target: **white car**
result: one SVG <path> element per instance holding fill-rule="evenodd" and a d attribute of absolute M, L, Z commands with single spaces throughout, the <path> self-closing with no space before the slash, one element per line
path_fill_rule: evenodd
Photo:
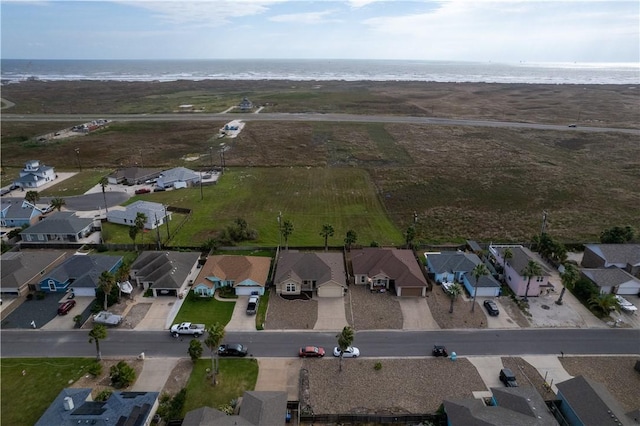
<path fill-rule="evenodd" d="M 357 358 L 360 354 L 360 352 L 358 348 L 354 347 L 349 347 L 344 351 L 343 355 L 342 353 L 343 358 Z M 339 347 L 334 347 L 333 354 L 335 357 L 339 357 L 341 353 L 341 351 Z"/>
<path fill-rule="evenodd" d="M 632 313 L 637 312 L 638 308 L 630 302 L 624 298 L 616 294 L 616 298 L 621 309 L 621 310 Z"/>

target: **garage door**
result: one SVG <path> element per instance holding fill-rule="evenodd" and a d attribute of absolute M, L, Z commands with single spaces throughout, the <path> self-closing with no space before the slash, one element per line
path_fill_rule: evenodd
<path fill-rule="evenodd" d="M 422 297 L 422 295 L 423 287 L 400 287 L 398 292 L 398 296 L 409 297 Z"/>
<path fill-rule="evenodd" d="M 95 289 L 91 288 L 84 287 L 80 287 L 78 288 L 73 288 L 72 290 L 75 295 L 75 296 L 88 297 L 94 297 L 96 296 Z"/>
<path fill-rule="evenodd" d="M 236 287 L 235 290 L 235 294 L 238 296 L 248 296 L 253 294 L 253 292 L 257 292 L 259 296 L 260 295 L 264 295 L 264 288 L 260 287 L 246 287 L 242 286 L 244 287 Z"/>
<path fill-rule="evenodd" d="M 343 295 L 343 289 L 341 286 L 333 285 L 326 285 L 321 287 L 317 289 L 318 297 L 342 297 Z"/>

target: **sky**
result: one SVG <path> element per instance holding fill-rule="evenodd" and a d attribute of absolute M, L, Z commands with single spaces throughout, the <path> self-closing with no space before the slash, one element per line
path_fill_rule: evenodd
<path fill-rule="evenodd" d="M 356 0 L 345 1 L 233 0 L 225 1 L 147 0 L 81 1 L 67 0 L 34 1 L 24 0 L 0 0 L 1 30 L 1 58 L 6 59 L 302 59 L 383 59 L 518 62 L 640 62 L 640 2 L 636 0 L 624 1 L 477 0 L 405 1 Z"/>

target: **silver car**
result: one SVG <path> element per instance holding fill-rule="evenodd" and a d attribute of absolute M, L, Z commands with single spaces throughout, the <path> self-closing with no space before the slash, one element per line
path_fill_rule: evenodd
<path fill-rule="evenodd" d="M 348 347 L 342 354 L 343 358 L 357 358 L 360 354 L 360 352 L 358 348 L 354 347 Z M 341 351 L 339 347 L 334 347 L 333 354 L 335 357 L 339 357 L 341 355 Z"/>

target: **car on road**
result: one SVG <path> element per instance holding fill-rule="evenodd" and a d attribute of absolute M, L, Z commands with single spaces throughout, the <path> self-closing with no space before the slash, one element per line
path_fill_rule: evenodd
<path fill-rule="evenodd" d="M 490 316 L 498 316 L 499 314 L 499 310 L 497 304 L 492 300 L 486 300 L 482 303 Z"/>
<path fill-rule="evenodd" d="M 518 387 L 518 382 L 517 384 L 516 378 L 514 374 L 511 369 L 506 368 L 502 368 L 500 372 L 499 377 L 500 381 L 503 382 L 506 387 Z"/>
<path fill-rule="evenodd" d="M 616 295 L 616 299 L 621 310 L 626 311 L 624 312 L 632 313 L 637 312 L 638 308 L 622 296 Z"/>
<path fill-rule="evenodd" d="M 315 346 L 304 346 L 306 347 L 301 347 L 299 350 L 299 357 L 324 357 L 325 353 L 325 351 L 323 348 Z"/>
<path fill-rule="evenodd" d="M 247 347 L 241 344 L 223 344 L 218 347 L 218 355 L 221 356 L 245 357 L 248 353 Z"/>
<path fill-rule="evenodd" d="M 432 355 L 436 357 L 448 357 L 448 352 L 445 346 L 441 345 L 434 345 L 432 352 Z"/>
<path fill-rule="evenodd" d="M 575 124 L 569 124 L 568 127 L 572 128 L 576 128 L 578 126 Z"/>
<path fill-rule="evenodd" d="M 340 349 L 339 347 L 334 347 L 333 354 L 336 358 L 337 357 L 341 356 L 341 352 L 342 352 L 342 356 L 344 358 L 357 358 L 360 354 L 360 350 L 356 347 L 347 347 L 343 353 Z"/>
<path fill-rule="evenodd" d="M 60 304 L 57 311 L 58 315 L 65 315 L 76 305 L 76 301 L 72 299 L 69 299 Z"/>
<path fill-rule="evenodd" d="M 133 192 L 137 195 L 150 193 L 152 191 L 148 188 L 141 188 L 134 191 L 136 192 Z"/>

